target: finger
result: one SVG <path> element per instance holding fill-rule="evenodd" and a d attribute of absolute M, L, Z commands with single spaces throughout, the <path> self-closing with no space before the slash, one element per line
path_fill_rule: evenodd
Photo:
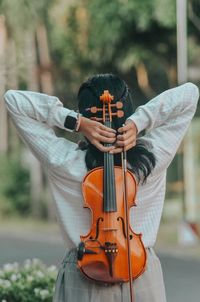
<path fill-rule="evenodd" d="M 117 147 L 109 151 L 109 153 L 114 154 L 121 153 L 123 150 L 123 148 Z"/>
<path fill-rule="evenodd" d="M 99 133 L 102 137 L 103 136 L 111 138 L 115 138 L 116 140 L 116 133 L 110 132 L 104 130 L 100 130 Z"/>
<path fill-rule="evenodd" d="M 116 130 L 112 128 L 106 126 L 100 123 L 99 124 L 100 129 L 101 129 L 105 131 L 111 132 L 112 133 L 116 133 Z"/>
<path fill-rule="evenodd" d="M 112 146 L 108 147 L 103 146 L 100 142 L 96 141 L 97 142 L 93 143 L 96 147 L 98 149 L 102 152 L 107 152 L 111 151 L 116 147 Z"/>
<path fill-rule="evenodd" d="M 124 141 L 120 140 L 117 140 L 115 145 L 119 147 L 125 147 L 130 144 L 134 144 L 135 142 L 135 138 L 134 140 L 131 136 L 130 138 Z"/>
<path fill-rule="evenodd" d="M 127 151 L 134 147 L 136 144 L 137 143 L 134 143 L 130 144 L 124 147 L 124 151 Z"/>
<path fill-rule="evenodd" d="M 116 137 L 111 137 L 111 138 L 100 135 L 96 135 L 96 140 L 102 143 L 111 143 L 111 144 L 115 142 L 116 141 Z"/>
<path fill-rule="evenodd" d="M 109 152 L 109 153 L 114 154 L 120 153 L 124 151 L 127 151 L 132 148 L 137 144 L 133 143 L 131 144 L 130 144 L 123 148 L 121 147 L 117 147 Z"/>
<path fill-rule="evenodd" d="M 133 133 L 131 131 L 127 131 L 127 132 L 122 133 L 124 134 L 117 135 L 117 140 L 125 141 L 126 140 L 132 137 L 133 139 Z"/>
<path fill-rule="evenodd" d="M 133 128 L 134 127 L 130 124 L 132 123 L 128 123 L 124 126 L 119 128 L 118 131 L 120 133 L 122 133 L 128 131 L 128 130 Z"/>

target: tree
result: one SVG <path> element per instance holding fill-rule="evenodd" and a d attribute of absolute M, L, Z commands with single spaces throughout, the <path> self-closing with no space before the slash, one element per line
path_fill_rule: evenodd
<path fill-rule="evenodd" d="M 56 84 L 56 92 L 61 98 L 66 99 L 73 98 L 79 84 L 92 73 L 109 72 L 119 73 L 128 83 L 134 92 L 135 99 L 138 99 L 136 106 L 163 90 L 173 86 L 177 84 L 176 71 L 176 1 L 172 0 L 161 1 L 157 0 L 150 1 L 146 0 L 141 1 L 137 0 L 132 1 L 120 0 L 113 1 L 97 0 L 71 1 L 70 6 L 62 0 L 53 4 L 50 11 L 51 23 L 54 22 L 50 32 L 52 55 L 55 63 L 54 70 L 57 79 Z M 192 29 L 189 21 L 190 44 L 192 44 L 193 52 L 189 55 L 194 57 L 194 62 L 197 58 L 193 51 L 198 51 L 198 47 L 196 42 L 197 36 L 195 32 L 194 25 Z M 193 0 L 195 12 L 199 12 L 200 8 L 197 0 Z"/>
<path fill-rule="evenodd" d="M 35 91 L 39 91 L 40 89 L 44 92 L 51 94 L 53 91 L 53 87 L 50 68 L 51 65 L 48 51 L 48 47 L 46 31 L 44 24 L 47 19 L 47 5 L 51 5 L 51 1 L 44 0 L 32 2 L 25 0 L 2 0 L 0 3 L 0 12 L 4 15 L 5 25 L 3 29 L 1 25 L 1 29 L 8 35 L 8 43 L 6 43 L 6 37 L 4 37 L 2 48 L 4 51 L 4 59 L 7 50 L 11 57 L 7 57 L 7 60 L 3 60 L 5 66 L 5 62 L 9 62 L 7 69 L 7 73 L 4 71 L 4 79 L 6 74 L 8 75 L 7 80 L 7 85 L 5 85 L 6 80 L 0 82 L 4 84 L 2 91 L 2 96 L 7 88 L 11 89 L 24 88 Z M 31 191 L 31 209 L 34 216 L 40 217 L 41 207 L 41 201 L 43 193 L 44 185 L 42 181 L 43 177 L 39 163 L 35 159 L 29 158 L 28 162 L 33 163 L 29 167 L 30 171 Z M 15 134 L 13 127 L 4 122 L 7 115 L 6 111 L 1 110 L 1 124 L 3 123 L 5 127 L 1 127 L 1 131 L 8 129 L 10 134 Z M 16 148 L 13 146 L 14 136 L 12 135 L 9 145 L 13 147 L 11 152 L 16 152 Z M 52 213 L 50 202 L 48 205 L 48 212 Z M 5 130 L 2 136 L 5 138 L 7 137 Z M 37 67 L 41 65 L 41 69 Z M 0 70 L 6 70 L 6 66 L 5 68 Z"/>
<path fill-rule="evenodd" d="M 176 83 L 176 75 L 175 68 L 176 64 L 175 9 L 175 4 L 173 0 L 167 0 L 164 4 L 157 0 L 151 1 L 127 1 L 119 0 L 115 1 L 97 0 L 90 1 L 77 1 L 69 7 L 67 12 L 63 10 L 62 25 L 54 19 L 54 27 L 51 32 L 52 48 L 53 57 L 61 73 L 71 82 L 73 77 L 73 84 L 68 90 L 73 89 L 74 82 L 78 84 L 86 77 L 92 73 L 109 71 L 121 74 L 129 83 L 132 88 L 140 90 L 139 96 L 143 98 L 151 96 L 156 92 Z M 160 80 L 158 84 L 158 77 Z"/>

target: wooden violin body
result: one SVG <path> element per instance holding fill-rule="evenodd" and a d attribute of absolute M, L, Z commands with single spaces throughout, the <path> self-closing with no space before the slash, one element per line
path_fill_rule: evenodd
<path fill-rule="evenodd" d="M 116 186 L 116 210 L 105 211 L 103 197 L 103 186 L 104 172 L 103 168 L 97 168 L 90 171 L 86 176 L 83 182 L 82 189 L 85 203 L 83 205 L 91 210 L 92 218 L 92 225 L 91 229 L 87 235 L 81 236 L 82 254 L 80 253 L 78 264 L 81 270 L 87 277 L 96 281 L 111 283 L 125 282 L 129 280 L 127 252 L 127 242 L 125 226 L 126 222 L 124 216 L 123 185 L 123 175 L 121 167 L 115 167 L 114 170 Z M 141 239 L 141 234 L 135 234 L 129 225 L 129 234 L 131 254 L 132 272 L 133 278 L 137 278 L 144 271 L 146 262 L 146 252 Z M 128 207 L 129 209 L 135 205 L 136 187 L 137 189 L 136 182 L 134 175 L 128 170 L 127 175 L 128 196 L 127 194 Z"/>

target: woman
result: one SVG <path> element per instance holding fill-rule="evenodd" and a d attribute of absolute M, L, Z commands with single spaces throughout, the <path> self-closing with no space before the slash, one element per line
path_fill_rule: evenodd
<path fill-rule="evenodd" d="M 97 284 L 86 279 L 76 266 L 77 260 L 76 249 L 80 240 L 80 234 L 86 234 L 90 227 L 91 216 L 89 212 L 82 207 L 83 203 L 81 189 L 81 183 L 88 170 L 102 164 L 102 152 L 110 152 L 114 154 L 116 164 L 121 160 L 119 154 L 124 147 L 128 152 L 128 161 L 129 167 L 136 175 L 139 185 L 137 196 L 137 208 L 131 209 L 131 224 L 135 232 L 143 234 L 143 242 L 147 252 L 147 264 L 145 272 L 134 282 L 134 302 L 166 302 L 164 284 L 160 262 L 153 250 L 159 226 L 164 200 L 166 181 L 166 170 L 173 158 L 195 112 L 198 98 L 198 89 L 192 82 L 164 92 L 134 112 L 131 100 L 131 95 L 125 82 L 118 77 L 110 74 L 95 75 L 81 86 L 78 95 L 79 107 L 82 117 L 78 118 L 76 113 L 64 107 L 58 98 L 39 93 L 9 90 L 5 95 L 5 100 L 8 111 L 21 137 L 41 163 L 47 172 L 56 206 L 58 220 L 60 224 L 66 246 L 68 252 L 63 261 L 57 278 L 54 302 L 76 302 L 80 301 L 91 302 L 109 301 L 114 302 L 130 301 L 128 284 L 126 283 L 109 286 Z M 88 107 L 98 105 L 100 96 L 106 88 L 114 97 L 114 102 L 121 100 L 124 105 L 125 117 L 121 119 L 116 119 L 113 125 L 115 129 L 108 128 L 100 123 L 88 118 Z M 78 130 L 87 138 L 87 146 L 79 147 L 65 138 L 57 137 L 52 129 L 53 125 L 68 131 Z M 138 135 L 145 129 L 146 134 L 137 140 Z M 104 146 L 106 142 L 114 145 L 109 147 Z M 122 126 L 125 121 L 126 126 Z"/>

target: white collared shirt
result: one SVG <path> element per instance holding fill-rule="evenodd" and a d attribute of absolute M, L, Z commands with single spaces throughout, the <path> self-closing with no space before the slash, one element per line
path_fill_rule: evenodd
<path fill-rule="evenodd" d="M 55 126 L 67 130 L 64 126 L 64 122 L 67 115 L 73 112 L 68 109 L 63 107 L 63 105 L 57 97 L 49 96 L 44 94 L 27 91 L 8 90 L 4 96 L 7 109 L 20 136 L 45 169 L 49 178 L 51 191 L 56 205 L 58 222 L 59 222 L 67 249 L 77 246 L 80 241 L 80 235 L 87 234 L 90 229 L 91 221 L 90 210 L 83 208 L 83 201 L 81 189 L 81 183 L 87 171 L 85 163 L 85 152 L 77 148 L 77 144 L 70 141 L 65 138 L 57 137 L 52 127 Z M 195 112 L 199 95 L 197 86 L 191 83 L 187 83 L 176 88 L 169 89 L 153 99 L 144 106 L 140 106 L 130 118 L 136 124 L 139 133 L 146 128 L 146 134 L 140 139 L 156 157 L 156 166 L 144 185 L 139 185 L 137 196 L 137 207 L 131 208 L 131 224 L 135 233 L 142 233 L 145 247 L 152 247 L 155 242 L 160 222 L 164 202 L 166 183 L 166 171 L 175 154 L 186 131 Z"/>

